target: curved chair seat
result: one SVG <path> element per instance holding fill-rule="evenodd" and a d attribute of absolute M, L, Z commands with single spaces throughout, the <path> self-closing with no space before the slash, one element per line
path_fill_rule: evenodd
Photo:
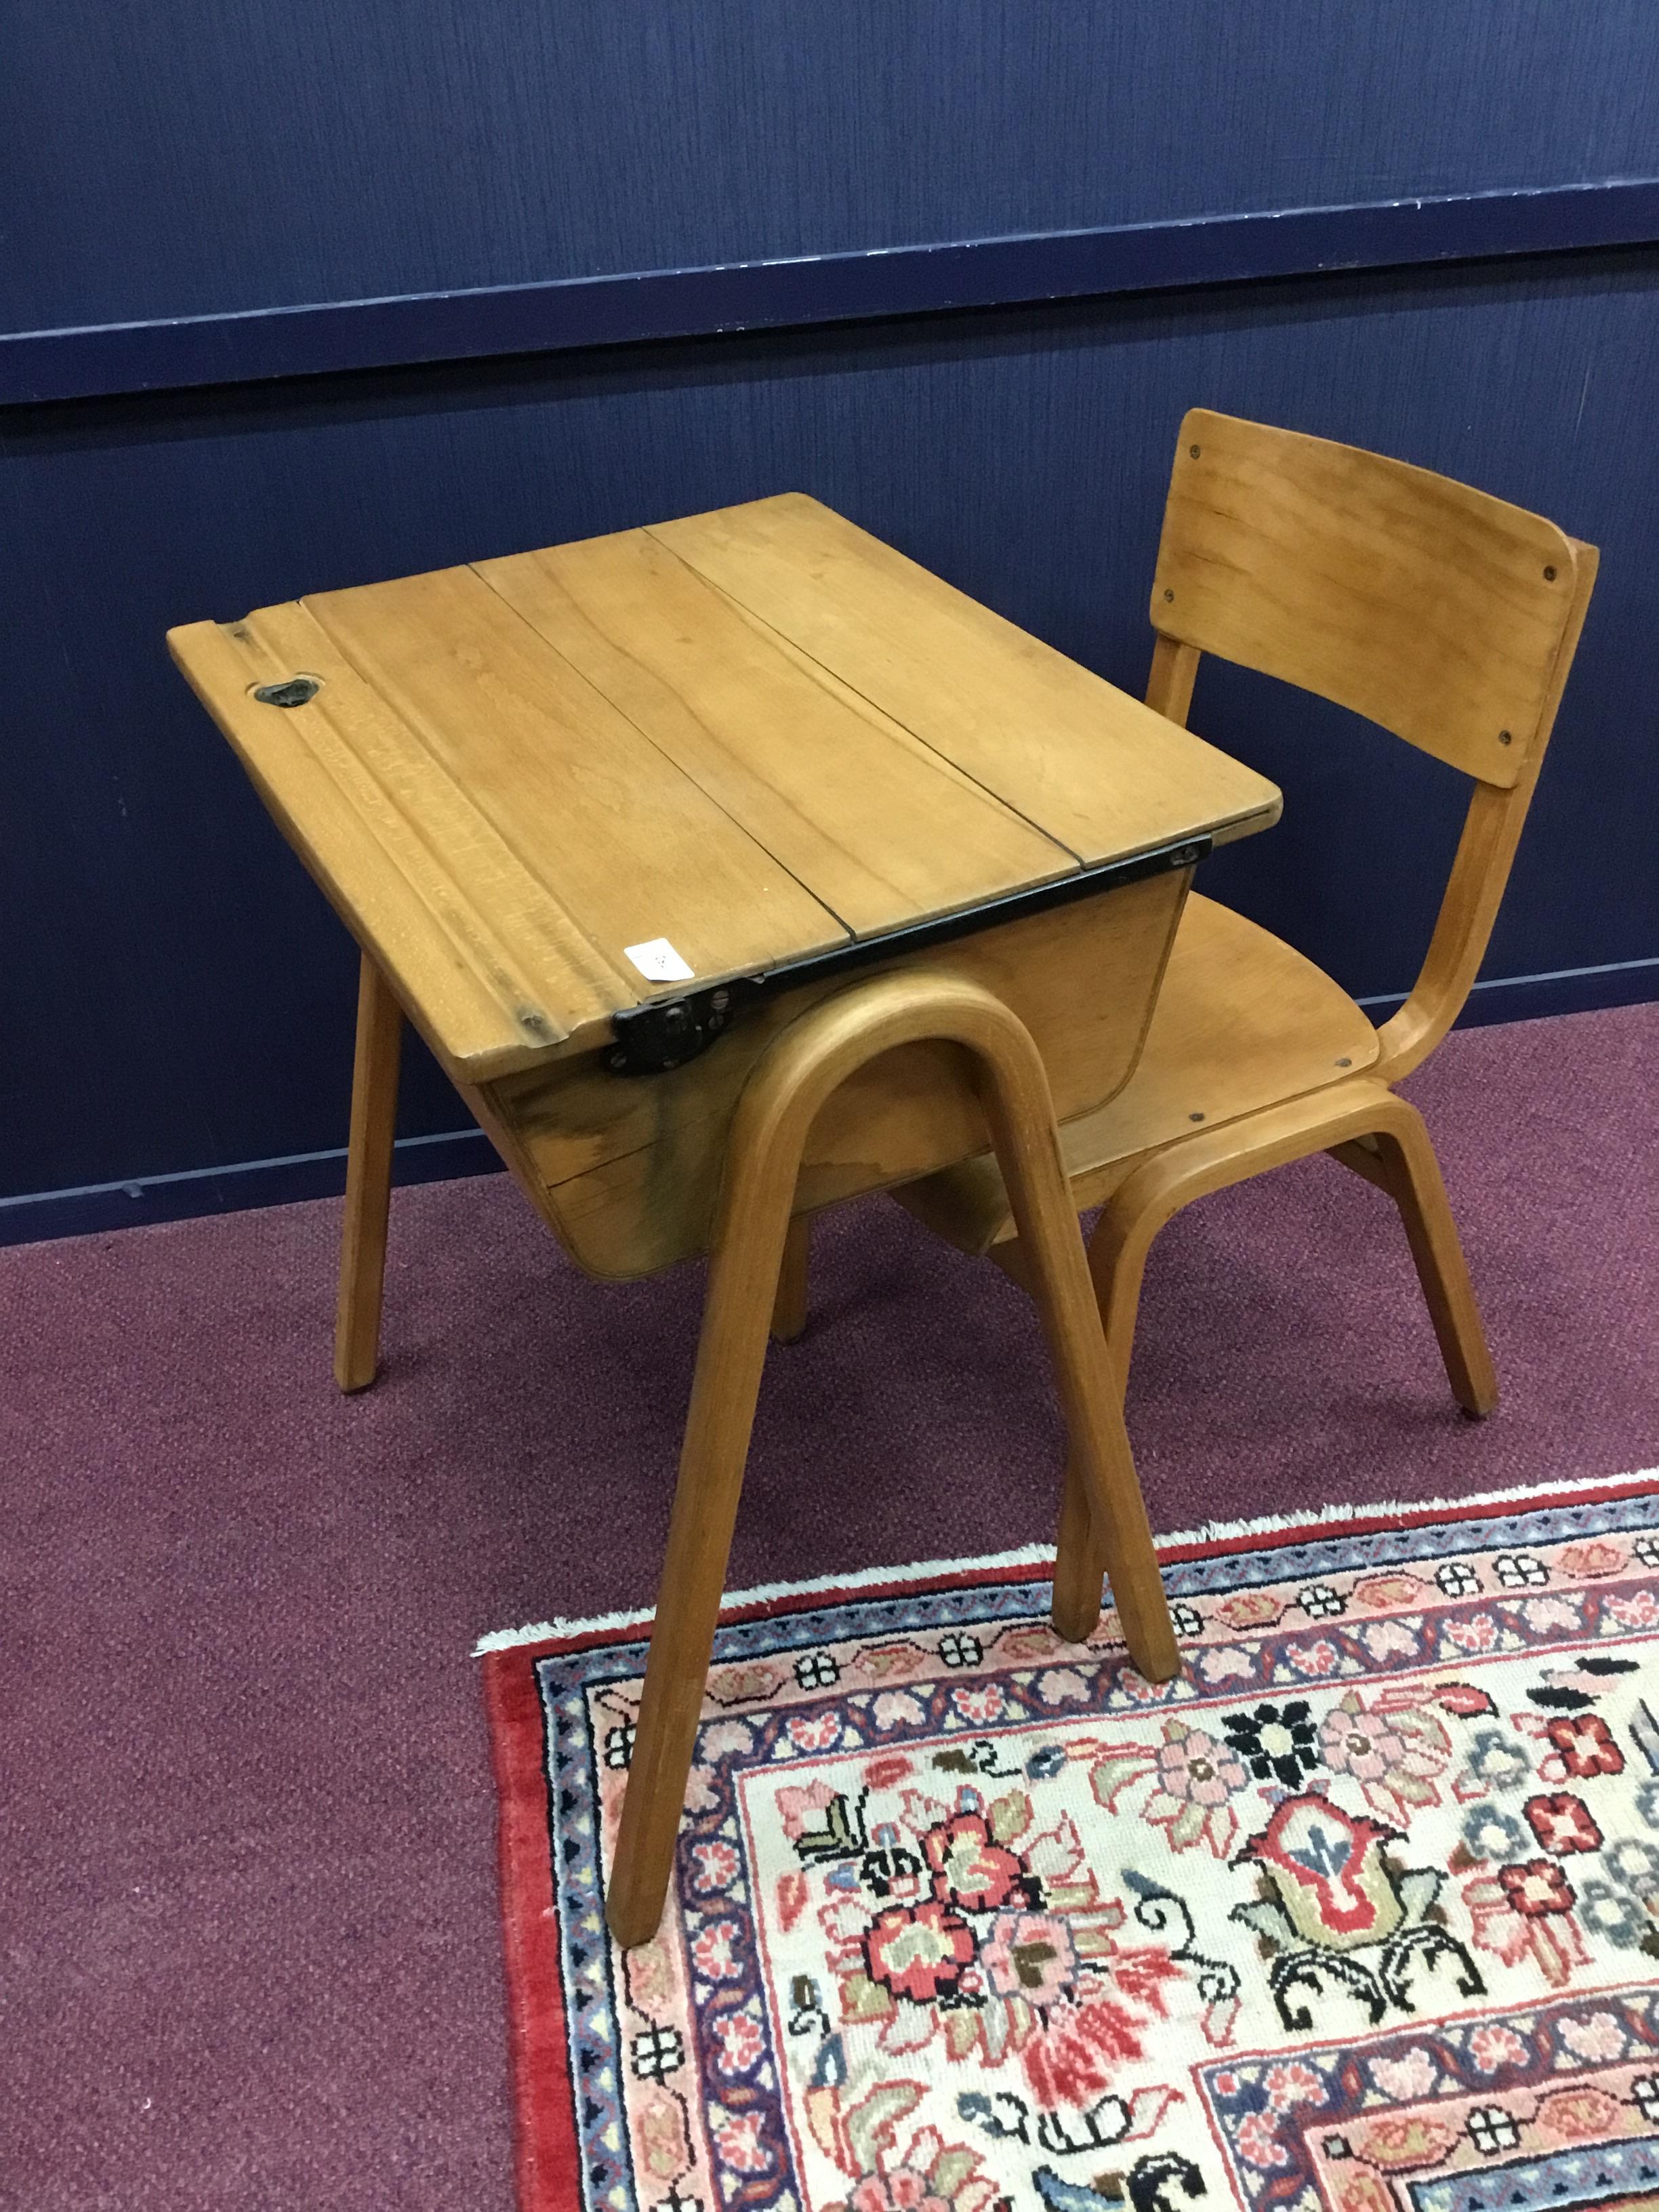
<path fill-rule="evenodd" d="M 1064 1164 L 1079 1212 L 1103 1202 L 1146 1152 L 1345 1079 L 1376 1062 L 1378 1034 L 1363 1011 L 1325 973 L 1282 940 L 1224 906 L 1194 893 L 1187 902 L 1140 1058 L 1125 1086 L 1105 1104 L 1066 1122 L 1060 1131 Z M 1016 1236 L 1012 1210 L 994 1156 L 988 1153 L 896 1189 L 891 1194 L 928 1226 L 968 1253 L 981 1255 Z"/>

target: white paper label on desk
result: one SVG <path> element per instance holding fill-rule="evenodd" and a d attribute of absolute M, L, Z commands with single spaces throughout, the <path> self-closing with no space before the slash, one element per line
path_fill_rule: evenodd
<path fill-rule="evenodd" d="M 646 980 L 661 982 L 691 980 L 695 973 L 668 940 L 660 938 L 624 948 L 625 956 Z"/>

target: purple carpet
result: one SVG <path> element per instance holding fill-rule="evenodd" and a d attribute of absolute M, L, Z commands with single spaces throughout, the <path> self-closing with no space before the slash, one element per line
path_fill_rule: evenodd
<path fill-rule="evenodd" d="M 504 1177 L 413 1189 L 395 1201 L 384 1380 L 367 1398 L 342 1401 L 328 1376 L 336 1206 L 301 1206 L 0 1253 L 7 1379 L 0 1490 L 5 1583 L 3 2062 L 0 2081 L 0 2203 L 41 2212 L 511 2211 L 491 1787 L 471 1641 L 493 1626 L 648 1601 L 662 1536 L 697 1314 L 696 1273 L 611 1289 L 577 1278 Z M 1651 1115 L 1659 1006 L 1460 1033 L 1411 1088 L 1435 1132 L 1489 1323 L 1505 1401 L 1482 1427 L 1454 1411 L 1395 1220 L 1381 1194 L 1322 1160 L 1204 1202 L 1172 1226 L 1153 1254 L 1132 1392 L 1131 1427 L 1157 1525 L 1604 1474 L 1659 1462 L 1659 1197 Z M 809 1336 L 773 1356 L 732 1569 L 734 1583 L 1006 1547 L 1052 1534 L 1060 1438 L 1031 1314 L 997 1271 L 939 1248 L 896 1207 L 875 1200 L 820 1226 Z"/>

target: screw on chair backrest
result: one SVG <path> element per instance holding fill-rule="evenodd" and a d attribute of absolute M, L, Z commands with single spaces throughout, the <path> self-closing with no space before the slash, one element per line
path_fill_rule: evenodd
<path fill-rule="evenodd" d="M 1483 957 L 1595 579 L 1598 555 L 1541 517 L 1421 468 L 1343 445 L 1196 409 L 1182 423 L 1152 595 L 1152 622 L 1159 636 L 1148 702 L 1184 722 L 1199 654 L 1204 651 L 1295 684 L 1360 714 L 1476 780 L 1476 787 L 1425 964 L 1408 1001 L 1382 1029 L 1381 1073 L 1392 1081 L 1419 1062 L 1457 1017 Z"/>

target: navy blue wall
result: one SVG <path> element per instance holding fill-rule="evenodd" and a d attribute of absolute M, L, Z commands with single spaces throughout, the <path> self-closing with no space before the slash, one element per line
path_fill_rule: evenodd
<path fill-rule="evenodd" d="M 1621 176 L 1656 168 L 1652 0 L 179 0 L 140 10 L 94 0 L 12 0 L 0 132 L 7 164 L 9 302 L 0 328 L 71 325 L 1259 209 Z"/>
<path fill-rule="evenodd" d="M 0 562 L 8 623 L 0 837 L 0 1196 L 176 1173 L 335 1147 L 343 1141 L 354 955 L 164 654 L 164 629 L 324 587 L 602 531 L 788 488 L 807 489 L 1121 684 L 1145 680 L 1146 592 L 1176 423 L 1197 402 L 1395 453 L 1539 509 L 1604 549 L 1598 597 L 1488 971 L 1495 978 L 1659 958 L 1651 579 L 1659 567 L 1659 460 L 1653 441 L 1659 249 L 1637 249 L 995 312 L 0 410 Z M 111 10 L 40 6 L 1 139 L 19 210 L 13 330 L 1176 214 L 1659 170 L 1653 35 L 1647 6 L 1285 5 L 928 4 L 493 5 L 464 12 L 345 0 L 301 6 L 163 10 L 123 54 Z M 1297 941 L 1362 995 L 1403 990 L 1421 952 L 1462 804 L 1457 779 L 1370 730 L 1229 671 L 1201 678 L 1193 722 L 1285 786 L 1284 824 L 1210 864 L 1206 883 Z M 429 1065 L 411 1066 L 404 1133 L 453 1128 L 459 1111 Z M 280 1191 L 177 1184 L 172 1208 Z M 0 1234 L 70 1224 L 61 1212 L 17 1208 Z"/>

